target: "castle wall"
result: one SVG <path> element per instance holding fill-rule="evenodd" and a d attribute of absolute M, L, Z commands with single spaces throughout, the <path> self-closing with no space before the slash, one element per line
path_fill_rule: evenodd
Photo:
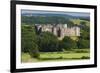
<path fill-rule="evenodd" d="M 38 25 L 37 27 L 39 30 L 41 26 L 42 32 L 47 31 L 52 33 L 57 36 L 59 36 L 57 37 L 61 39 L 64 38 L 66 36 L 80 36 L 80 28 L 78 26 L 70 27 L 70 28 L 66 26 L 68 25 L 60 24 L 59 24 L 55 26 L 50 24 L 45 24 L 47 25 Z"/>

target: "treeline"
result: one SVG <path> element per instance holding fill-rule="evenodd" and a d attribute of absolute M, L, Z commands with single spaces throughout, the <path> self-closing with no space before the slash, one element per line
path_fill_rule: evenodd
<path fill-rule="evenodd" d="M 27 24 L 31 24 L 29 25 L 33 24 L 31 25 L 36 24 L 66 24 L 67 22 L 68 26 L 71 26 L 75 24 L 71 21 L 70 20 L 69 18 L 65 17 L 61 16 L 63 17 L 59 16 L 28 16 L 30 17 L 26 16 L 22 16 L 21 18 L 21 22 Z"/>
<path fill-rule="evenodd" d="M 76 49 L 81 49 L 90 48 L 90 43 L 89 38 L 90 40 L 89 35 L 89 28 L 87 26 L 83 26 L 81 31 L 81 35 L 82 36 L 78 37 L 78 40 L 74 40 L 67 36 L 65 36 L 62 40 L 58 40 L 57 36 L 56 36 L 49 32 L 43 32 L 39 34 L 37 34 L 35 29 L 33 25 L 22 25 L 21 28 L 21 36 L 22 34 L 21 39 L 21 44 L 22 52 L 28 52 L 32 57 L 36 57 L 36 59 L 39 55 L 39 52 L 57 52 L 65 50 Z"/>

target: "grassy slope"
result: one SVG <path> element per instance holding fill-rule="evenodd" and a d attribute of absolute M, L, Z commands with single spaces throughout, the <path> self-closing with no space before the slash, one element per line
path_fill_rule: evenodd
<path fill-rule="evenodd" d="M 90 26 L 90 22 L 85 20 L 75 19 L 69 19 L 75 24 L 81 25 L 80 24 L 80 22 L 84 21 L 85 23 L 86 21 L 86 25 L 89 26 Z"/>
<path fill-rule="evenodd" d="M 22 53 L 21 58 L 21 62 L 37 62 L 38 60 L 34 58 L 30 58 L 32 57 L 27 53 Z"/>
<path fill-rule="evenodd" d="M 89 56 L 89 53 L 52 53 L 54 54 L 47 53 L 43 53 L 45 54 L 41 54 L 40 57 L 41 58 L 60 58 L 61 57 L 65 59 L 65 58 L 67 59 L 71 59 L 74 58 L 72 59 L 79 58 L 80 58 L 84 56 Z"/>
<path fill-rule="evenodd" d="M 73 50 L 73 49 L 69 51 L 59 52 L 40 52 L 40 59 L 31 58 L 29 54 L 27 53 L 22 53 L 22 58 L 21 56 L 22 62 L 35 62 L 48 61 L 55 61 L 58 60 L 56 61 L 60 60 L 58 61 L 65 60 L 74 60 L 81 59 L 79 60 L 83 59 L 89 59 L 90 56 L 89 49 L 80 49 L 82 50 L 77 49 Z M 85 57 L 86 58 L 84 58 L 84 57 Z"/>

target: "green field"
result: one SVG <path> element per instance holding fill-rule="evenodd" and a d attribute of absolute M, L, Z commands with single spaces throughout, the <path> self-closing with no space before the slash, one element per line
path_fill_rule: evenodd
<path fill-rule="evenodd" d="M 86 20 L 76 19 L 70 19 L 70 21 L 71 21 L 75 24 L 80 25 L 82 23 L 80 22 L 85 22 L 85 25 L 89 27 L 90 27 L 90 22 Z"/>
<path fill-rule="evenodd" d="M 49 61 L 55 61 L 68 60 L 78 60 L 89 59 L 90 57 L 89 49 L 85 49 L 79 50 L 80 49 L 76 49 L 74 50 L 67 51 L 61 52 L 40 52 L 40 57 L 38 59 L 34 58 L 30 58 L 32 57 L 27 53 L 22 53 L 22 57 L 21 58 L 22 62 L 36 62 Z"/>

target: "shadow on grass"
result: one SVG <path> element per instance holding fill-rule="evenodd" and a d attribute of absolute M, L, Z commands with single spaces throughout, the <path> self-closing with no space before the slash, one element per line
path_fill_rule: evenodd
<path fill-rule="evenodd" d="M 83 56 L 80 58 L 64 58 L 61 56 L 62 57 L 54 58 L 39 58 L 37 59 L 41 61 L 50 60 L 74 60 L 81 59 L 79 60 L 85 59 L 89 59 L 91 58 L 87 56 Z"/>

